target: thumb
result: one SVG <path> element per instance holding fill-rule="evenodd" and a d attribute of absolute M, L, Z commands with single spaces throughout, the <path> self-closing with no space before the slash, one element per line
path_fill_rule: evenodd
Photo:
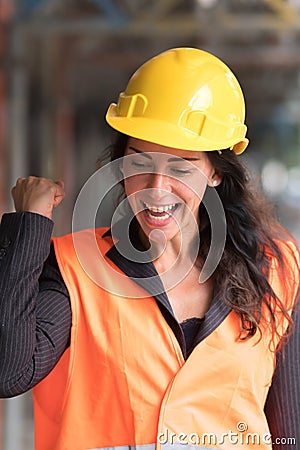
<path fill-rule="evenodd" d="M 64 187 L 64 182 L 60 180 L 58 180 L 54 182 L 57 187 L 57 189 L 54 195 L 53 207 L 57 207 L 61 202 L 65 196 Z"/>

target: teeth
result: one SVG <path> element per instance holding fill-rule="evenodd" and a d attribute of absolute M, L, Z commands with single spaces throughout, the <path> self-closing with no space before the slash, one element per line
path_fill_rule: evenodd
<path fill-rule="evenodd" d="M 169 219 L 170 215 L 168 214 L 166 214 L 162 216 L 153 216 L 152 214 L 148 212 L 149 217 L 153 219 L 162 221 L 165 220 Z"/>
<path fill-rule="evenodd" d="M 150 211 L 154 212 L 159 213 L 167 212 L 173 209 L 176 205 L 176 203 L 168 205 L 160 206 L 153 206 L 146 203 L 144 203 L 145 207 Z"/>

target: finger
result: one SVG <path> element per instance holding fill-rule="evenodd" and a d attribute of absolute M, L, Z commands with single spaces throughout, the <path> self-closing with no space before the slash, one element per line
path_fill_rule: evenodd
<path fill-rule="evenodd" d="M 54 194 L 55 197 L 62 196 L 64 197 L 65 193 L 64 188 L 64 183 L 60 180 L 54 182 L 54 187 L 55 191 Z"/>
<path fill-rule="evenodd" d="M 65 193 L 63 192 L 60 193 L 55 195 L 53 202 L 53 207 L 56 207 L 61 203 L 65 196 Z"/>
<path fill-rule="evenodd" d="M 62 180 L 59 180 L 55 181 L 55 183 L 56 184 L 63 189 L 64 189 L 64 182 Z"/>
<path fill-rule="evenodd" d="M 20 184 L 25 180 L 27 179 L 25 178 L 21 178 L 21 177 L 17 179 L 15 186 L 19 185 Z"/>

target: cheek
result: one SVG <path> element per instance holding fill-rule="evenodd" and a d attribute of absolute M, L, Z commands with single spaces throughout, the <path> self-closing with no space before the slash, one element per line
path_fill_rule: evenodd
<path fill-rule="evenodd" d="M 125 178 L 124 183 L 124 185 L 125 193 L 127 197 L 143 189 L 142 182 L 142 178 L 139 176 L 133 176 Z"/>
<path fill-rule="evenodd" d="M 205 177 L 202 177 L 196 180 L 196 181 L 184 184 L 185 183 L 181 183 L 180 189 L 177 191 L 180 193 L 180 197 L 184 200 L 185 203 L 193 208 L 199 206 L 201 202 L 205 192 L 207 185 L 206 179 L 203 178 Z"/>
<path fill-rule="evenodd" d="M 194 194 L 187 198 L 186 202 L 185 202 L 187 206 L 192 210 L 190 211 L 194 211 L 198 210 L 201 203 L 201 198 L 200 198 L 196 195 Z"/>

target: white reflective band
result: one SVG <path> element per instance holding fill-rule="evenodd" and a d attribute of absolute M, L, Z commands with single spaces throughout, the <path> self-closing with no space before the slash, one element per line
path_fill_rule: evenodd
<path fill-rule="evenodd" d="M 162 450 L 184 450 L 182 449 L 189 450 L 218 450 L 217 448 L 197 446 L 185 444 L 183 443 L 170 443 L 168 442 L 161 445 Z M 88 448 L 84 450 L 155 450 L 156 446 L 156 444 L 143 444 L 145 445 L 128 446 L 124 446 L 104 447 L 100 447 Z"/>
<path fill-rule="evenodd" d="M 185 443 L 172 443 L 168 442 L 161 445 L 162 450 L 207 450 L 218 450 L 220 449 L 209 447 L 205 447 L 196 445 L 192 445 Z"/>
<path fill-rule="evenodd" d="M 145 444 L 143 445 L 137 445 L 133 446 L 133 445 L 124 446 L 104 447 L 98 447 L 88 448 L 84 450 L 155 450 L 156 444 Z"/>

